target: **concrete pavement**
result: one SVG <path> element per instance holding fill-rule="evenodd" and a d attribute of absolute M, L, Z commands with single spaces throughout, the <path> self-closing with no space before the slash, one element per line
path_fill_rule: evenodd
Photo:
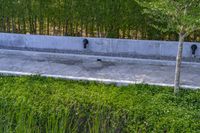
<path fill-rule="evenodd" d="M 68 79 L 79 80 L 88 80 L 105 82 L 122 84 L 141 83 L 153 84 L 157 85 L 166 86 L 173 86 L 174 75 L 175 67 L 173 62 L 169 65 L 162 65 L 168 63 L 145 63 L 145 60 L 141 61 L 137 61 L 131 60 L 127 61 L 122 59 L 118 60 L 113 60 L 112 58 L 93 56 L 78 55 L 68 54 L 54 53 L 40 52 L 28 51 L 10 50 L 0 49 L 0 73 L 4 74 L 23 75 L 39 74 L 43 76 L 51 77 L 55 77 Z M 200 88 L 200 63 L 195 65 L 190 65 L 186 63 L 188 65 L 183 65 L 182 70 L 181 81 L 182 87 L 195 89 Z M 98 62 L 97 59 L 102 59 L 102 62 Z"/>

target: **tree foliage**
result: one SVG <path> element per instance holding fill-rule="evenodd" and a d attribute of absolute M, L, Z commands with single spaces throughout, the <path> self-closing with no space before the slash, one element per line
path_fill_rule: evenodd
<path fill-rule="evenodd" d="M 151 25 L 153 21 L 152 22 L 151 16 L 142 13 L 144 7 L 135 1 L 125 0 L 114 0 L 110 1 L 106 0 L 64 0 L 0 0 L 0 31 L 3 32 L 24 33 L 37 34 L 58 35 L 81 36 L 104 37 L 122 38 L 141 39 L 151 39 L 174 40 L 178 40 L 177 35 L 174 31 L 170 31 L 163 33 Z M 199 41 L 198 32 L 188 38 L 188 40 L 195 41 Z M 164 25 L 167 23 L 164 21 L 160 21 L 158 25 Z M 162 4 L 162 0 L 157 0 L 161 2 L 160 5 Z M 195 10 L 193 12 L 197 12 Z"/>
<path fill-rule="evenodd" d="M 144 14 L 148 14 L 149 18 L 150 18 L 156 22 L 151 23 L 151 24 L 154 28 L 158 29 L 163 32 L 173 32 L 178 34 L 179 36 L 179 42 L 177 55 L 176 66 L 175 74 L 174 91 L 176 94 L 179 90 L 180 86 L 181 66 L 182 59 L 183 47 L 184 42 L 189 35 L 195 31 L 198 31 L 200 28 L 200 0 L 151 0 L 141 1 L 139 0 L 137 1 L 143 8 L 144 6 L 143 10 Z M 160 25 L 157 23 L 160 23 L 164 25 Z"/>
<path fill-rule="evenodd" d="M 154 0 L 150 0 L 152 1 L 147 1 L 140 3 L 145 8 L 144 13 L 157 22 L 157 23 L 151 23 L 151 25 L 158 29 L 163 31 L 164 32 L 175 32 L 179 34 L 181 32 L 187 36 L 188 35 L 196 30 L 199 30 L 200 20 L 200 0 Z M 165 23 L 165 25 L 161 26 L 156 24 L 158 23 Z"/>

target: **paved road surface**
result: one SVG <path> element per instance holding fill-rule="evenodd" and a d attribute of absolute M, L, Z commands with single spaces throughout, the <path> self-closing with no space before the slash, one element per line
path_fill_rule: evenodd
<path fill-rule="evenodd" d="M 21 73 L 19 74 L 28 73 L 39 74 L 64 77 L 72 79 L 85 79 L 107 81 L 125 83 L 132 83 L 136 82 L 141 83 L 145 83 L 163 85 L 173 85 L 175 66 L 150 65 L 140 64 L 136 63 L 112 62 L 106 61 L 98 62 L 93 59 L 83 57 L 79 58 L 70 56 L 66 54 L 47 53 L 37 52 L 24 51 L 10 50 L 6 50 L 0 49 L 0 73 Z M 196 88 L 200 87 L 200 65 L 195 67 L 189 66 L 183 66 L 182 71 L 182 78 L 181 76 L 182 85 Z"/>

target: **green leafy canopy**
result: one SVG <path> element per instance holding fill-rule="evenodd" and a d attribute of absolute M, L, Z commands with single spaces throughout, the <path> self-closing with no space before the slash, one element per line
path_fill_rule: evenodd
<path fill-rule="evenodd" d="M 150 24 L 154 27 L 164 32 L 168 31 L 175 32 L 180 34 L 180 33 L 186 37 L 187 36 L 191 33 L 195 31 L 200 29 L 200 0 L 144 0 L 146 1 L 137 0 L 137 1 L 144 9 L 144 14 L 148 14 L 149 17 L 155 21 L 165 23 L 166 25 L 159 26 L 154 23 Z"/>

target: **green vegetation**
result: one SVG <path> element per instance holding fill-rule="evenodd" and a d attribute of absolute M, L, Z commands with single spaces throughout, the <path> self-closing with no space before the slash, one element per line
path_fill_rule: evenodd
<path fill-rule="evenodd" d="M 174 96 L 172 88 L 168 88 L 155 86 L 141 85 L 133 85 L 125 87 L 117 87 L 113 85 L 108 85 L 91 82 L 83 82 L 67 81 L 59 79 L 45 78 L 36 76 L 30 77 L 8 77 L 0 76 L 0 132 L 8 133 L 9 132 L 24 133 L 37 132 L 43 133 L 45 132 L 60 133 L 66 132 L 71 133 L 75 132 L 96 133 L 100 132 L 115 133 L 123 132 L 127 133 L 138 132 L 200 132 L 200 116 L 199 112 L 200 106 L 200 91 L 181 90 L 178 96 Z"/>
<path fill-rule="evenodd" d="M 175 1 L 171 0 L 151 0 L 149 1 L 139 0 L 139 4 L 144 7 L 144 11 L 142 11 L 154 20 L 154 21 L 158 23 L 162 23 L 166 22 L 166 24 L 164 25 L 158 25 L 155 23 L 152 24 L 152 26 L 164 32 L 169 32 L 167 31 L 175 32 L 180 35 L 179 36 L 179 41 L 177 57 L 176 64 L 175 80 L 174 85 L 174 93 L 178 93 L 180 86 L 180 80 L 181 66 L 183 49 L 183 45 L 186 38 L 196 31 L 198 31 L 200 28 L 200 0 L 179 0 Z"/>
<path fill-rule="evenodd" d="M 0 0 L 0 31 L 3 32 L 24 33 L 37 34 L 58 35 L 81 36 L 104 37 L 124 38 L 141 39 L 149 39 L 172 40 L 178 40 L 178 33 L 169 31 L 165 33 L 161 32 L 152 26 L 152 24 L 164 25 L 165 26 L 167 22 L 156 22 L 150 17 L 142 12 L 143 7 L 133 0 L 78 0 Z M 188 36 L 186 40 L 191 41 L 199 41 L 200 32 L 196 32 L 190 36 Z"/>

